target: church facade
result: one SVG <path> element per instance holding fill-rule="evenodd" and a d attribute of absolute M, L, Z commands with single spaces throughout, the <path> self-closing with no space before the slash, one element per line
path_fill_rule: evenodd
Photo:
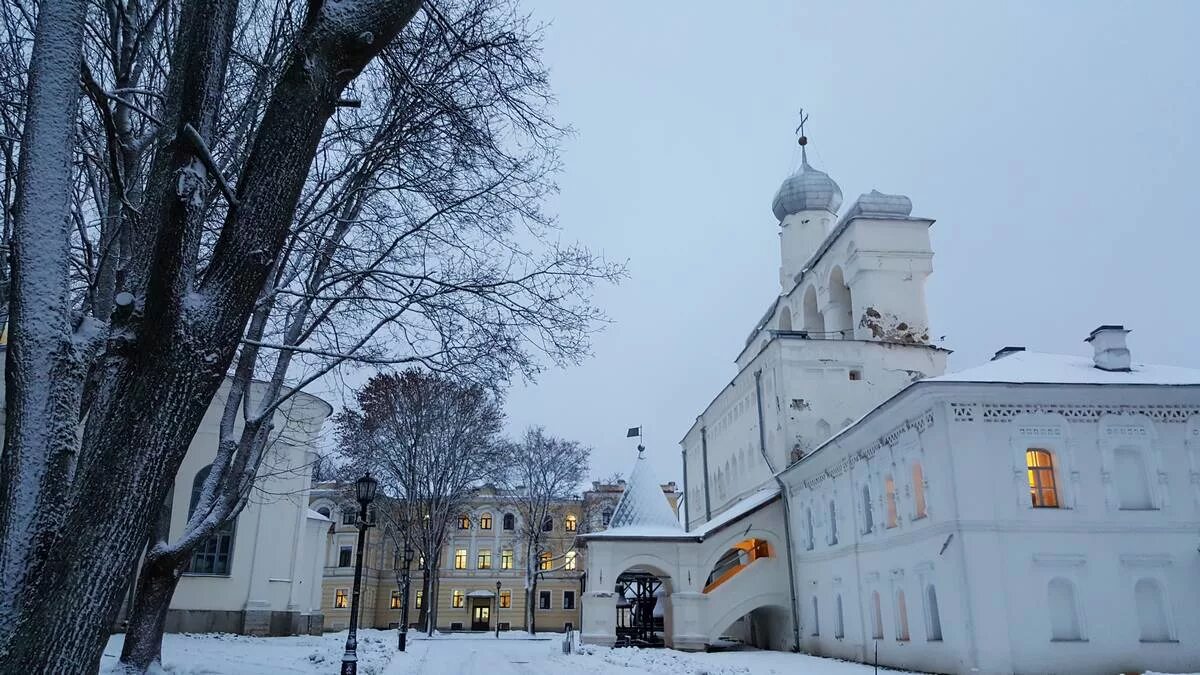
<path fill-rule="evenodd" d="M 1200 666 L 1200 371 L 1134 363 L 1121 326 L 1102 326 L 1087 336 L 1093 356 L 1053 355 L 1005 347 L 986 365 L 945 375 L 947 350 L 931 343 L 923 285 L 933 266 L 928 219 L 913 216 L 909 198 L 872 191 L 859 197 L 840 217 L 841 189 L 803 157 L 799 170 L 783 183 L 773 203 L 781 241 L 780 291 L 737 354 L 737 374 L 700 414 L 682 440 L 686 516 L 681 525 L 645 515 L 587 538 L 589 591 L 583 601 L 583 640 L 611 645 L 621 632 L 611 617 L 624 592 L 617 580 L 636 571 L 664 578 L 662 641 L 681 649 L 702 649 L 726 640 L 926 671 L 957 673 L 1172 671 Z M 640 492 L 632 479 L 626 498 Z"/>

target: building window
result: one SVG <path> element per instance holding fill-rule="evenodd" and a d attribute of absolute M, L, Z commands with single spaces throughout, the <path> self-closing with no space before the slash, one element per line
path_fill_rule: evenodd
<path fill-rule="evenodd" d="M 1145 464 L 1140 449 L 1128 447 L 1121 447 L 1114 451 L 1115 474 L 1120 510 L 1150 510 L 1154 508 L 1151 497 Z"/>
<path fill-rule="evenodd" d="M 325 506 L 320 507 L 316 511 L 325 517 L 329 518 L 331 513 L 330 508 Z"/>
<path fill-rule="evenodd" d="M 878 591 L 872 592 L 872 619 L 873 639 L 883 639 L 883 626 L 881 606 L 881 599 Z"/>
<path fill-rule="evenodd" d="M 213 532 L 200 543 L 193 552 L 186 571 L 193 574 L 230 575 L 234 526 L 232 521 L 224 521 Z M 188 517 L 190 519 L 196 509 L 206 480 L 211 470 L 211 464 L 198 471 L 193 481 Z"/>
<path fill-rule="evenodd" d="M 539 554 L 539 569 L 543 571 L 550 571 L 553 567 L 553 557 L 551 553 L 547 551 L 544 551 Z"/>
<path fill-rule="evenodd" d="M 849 381 L 862 381 L 862 371 L 860 370 L 853 369 L 849 371 Z"/>
<path fill-rule="evenodd" d="M 940 615 L 935 587 L 931 584 L 926 587 L 925 596 L 926 634 L 928 641 L 942 641 L 942 630 L 940 622 Z"/>
<path fill-rule="evenodd" d="M 1055 578 L 1049 582 L 1047 592 L 1052 641 L 1078 641 L 1083 639 L 1074 586 L 1069 580 L 1062 578 Z"/>
<path fill-rule="evenodd" d="M 608 527 L 613 515 L 613 509 L 604 509 L 602 512 L 602 523 L 604 527 Z"/>
<path fill-rule="evenodd" d="M 892 476 L 889 473 L 885 478 L 884 487 L 885 491 L 886 513 L 886 528 L 895 528 L 898 524 L 898 515 L 896 502 L 895 483 Z"/>
<path fill-rule="evenodd" d="M 575 532 L 577 529 L 577 519 L 575 515 L 571 514 L 566 516 L 564 523 L 564 527 L 567 532 Z"/>
<path fill-rule="evenodd" d="M 465 570 L 467 567 L 467 549 L 463 548 L 464 549 L 456 549 L 454 559 L 454 569 L 459 570 Z"/>
<path fill-rule="evenodd" d="M 920 519 L 926 517 L 927 513 L 923 472 L 923 468 L 919 462 L 914 462 L 912 466 L 913 496 L 914 494 L 914 519 Z"/>
<path fill-rule="evenodd" d="M 864 517 L 864 535 L 873 531 L 873 515 L 870 492 L 869 484 L 862 485 L 862 497 Z"/>
<path fill-rule="evenodd" d="M 465 604 L 465 595 L 463 590 L 452 590 L 452 608 L 463 608 Z"/>
<path fill-rule="evenodd" d="M 480 516 L 480 529 L 487 530 L 492 530 L 492 517 L 491 513 L 485 513 Z"/>
<path fill-rule="evenodd" d="M 831 499 L 829 503 L 830 533 L 830 545 L 837 545 L 838 543 L 837 521 L 836 504 L 835 500 Z"/>
<path fill-rule="evenodd" d="M 896 594 L 896 641 L 907 641 L 910 639 L 909 634 L 909 627 L 907 609 L 905 594 L 903 590 L 899 590 Z"/>
<path fill-rule="evenodd" d="M 576 551 L 569 551 L 565 555 L 564 570 L 573 570 L 577 569 Z"/>
<path fill-rule="evenodd" d="M 402 607 L 401 600 L 401 592 L 397 590 L 391 591 L 390 600 L 390 609 L 399 609 Z"/>
<path fill-rule="evenodd" d="M 819 622 L 818 599 L 815 595 L 811 597 L 812 611 L 812 622 L 813 620 L 812 636 L 819 636 Z"/>
<path fill-rule="evenodd" d="M 471 520 L 469 516 L 470 515 L 462 514 L 458 517 L 458 530 L 465 530 L 470 529 L 471 525 Z"/>
<path fill-rule="evenodd" d="M 806 550 L 814 550 L 814 527 L 811 507 L 806 508 Z"/>
<path fill-rule="evenodd" d="M 542 524 L 542 532 L 551 532 L 553 529 L 553 518 L 548 515 L 543 517 Z"/>
<path fill-rule="evenodd" d="M 339 609 L 344 609 L 348 607 L 348 596 L 349 590 L 342 588 L 335 590 L 335 597 L 334 608 Z"/>
<path fill-rule="evenodd" d="M 842 597 L 839 593 L 836 597 L 835 612 L 835 616 L 834 637 L 838 639 L 844 638 L 844 614 Z"/>
<path fill-rule="evenodd" d="M 515 529 L 515 518 L 514 514 L 506 513 L 503 517 L 503 529 L 507 531 L 511 531 Z"/>
<path fill-rule="evenodd" d="M 342 525 L 355 525 L 357 521 L 357 511 L 347 508 L 342 510 Z"/>
<path fill-rule="evenodd" d="M 573 610 L 575 607 L 575 591 L 565 590 L 563 592 L 563 610 Z"/>
<path fill-rule="evenodd" d="M 426 567 L 425 558 L 422 554 L 418 558 L 418 569 L 423 571 Z"/>
<path fill-rule="evenodd" d="M 423 590 L 416 590 L 415 609 L 421 609 L 423 605 Z"/>
<path fill-rule="evenodd" d="M 511 608 L 512 596 L 510 590 L 501 590 L 499 598 L 499 608 Z"/>
<path fill-rule="evenodd" d="M 483 548 L 477 555 L 477 569 L 491 569 L 491 551 Z"/>
<path fill-rule="evenodd" d="M 512 550 L 503 550 L 501 558 L 501 569 L 509 570 L 513 568 L 513 561 L 514 555 Z"/>
<path fill-rule="evenodd" d="M 1167 642 L 1172 640 L 1163 591 L 1159 583 L 1155 579 L 1142 578 L 1135 585 L 1135 602 L 1140 630 L 1140 642 Z"/>
<path fill-rule="evenodd" d="M 1028 478 L 1032 506 L 1038 508 L 1058 508 L 1059 506 L 1052 456 L 1048 450 L 1033 448 L 1026 451 Z"/>
<path fill-rule="evenodd" d="M 352 553 L 353 549 L 352 546 L 344 545 L 339 548 L 338 567 L 348 567 L 352 566 Z"/>
<path fill-rule="evenodd" d="M 543 590 L 539 592 L 539 609 L 548 610 L 551 608 L 551 591 Z"/>

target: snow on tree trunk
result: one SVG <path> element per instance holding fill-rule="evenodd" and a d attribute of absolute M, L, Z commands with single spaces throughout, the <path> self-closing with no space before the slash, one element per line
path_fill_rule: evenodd
<path fill-rule="evenodd" d="M 120 658 L 121 665 L 129 672 L 144 673 L 161 660 L 161 640 L 171 600 L 187 561 L 177 556 L 147 557 L 138 580 L 134 604 L 131 611 Z"/>

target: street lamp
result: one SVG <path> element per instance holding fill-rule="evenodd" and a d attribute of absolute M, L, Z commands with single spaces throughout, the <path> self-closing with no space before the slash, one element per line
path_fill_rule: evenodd
<path fill-rule="evenodd" d="M 498 611 L 500 607 L 499 603 L 500 601 L 501 581 L 497 580 L 496 585 L 496 607 L 495 618 L 496 626 L 495 631 L 496 637 L 498 640 L 500 630 L 499 617 L 499 613 Z"/>
<path fill-rule="evenodd" d="M 358 531 L 357 547 L 350 622 L 342 664 L 341 675 L 357 675 L 357 630 L 363 556 L 367 528 L 368 508 L 375 497 L 378 482 L 368 473 L 356 481 L 356 498 L 360 505 L 359 517 L 357 523 Z"/>
<path fill-rule="evenodd" d="M 403 554 L 403 561 L 401 598 L 402 606 L 398 643 L 399 651 L 405 651 L 409 621 L 409 600 L 411 572 L 411 564 L 414 557 L 414 551 L 406 539 Z"/>

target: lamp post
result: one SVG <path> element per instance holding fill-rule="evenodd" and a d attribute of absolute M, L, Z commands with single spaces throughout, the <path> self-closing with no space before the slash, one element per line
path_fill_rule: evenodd
<path fill-rule="evenodd" d="M 368 473 L 356 481 L 356 498 L 360 505 L 359 517 L 357 523 L 359 531 L 358 536 L 350 621 L 340 675 L 357 675 L 357 630 L 364 546 L 368 525 L 368 507 L 374 499 L 378 485 L 377 481 Z"/>
<path fill-rule="evenodd" d="M 495 633 L 497 640 L 499 637 L 500 628 L 499 619 L 499 613 L 498 611 L 500 607 L 499 603 L 500 601 L 501 581 L 497 580 L 496 585 L 496 603 L 495 622 L 496 624 Z"/>
<path fill-rule="evenodd" d="M 403 555 L 403 560 L 401 600 L 402 604 L 398 643 L 399 651 L 406 651 L 406 647 L 409 618 L 409 599 L 411 574 L 410 569 L 414 555 L 414 551 L 406 540 Z"/>

